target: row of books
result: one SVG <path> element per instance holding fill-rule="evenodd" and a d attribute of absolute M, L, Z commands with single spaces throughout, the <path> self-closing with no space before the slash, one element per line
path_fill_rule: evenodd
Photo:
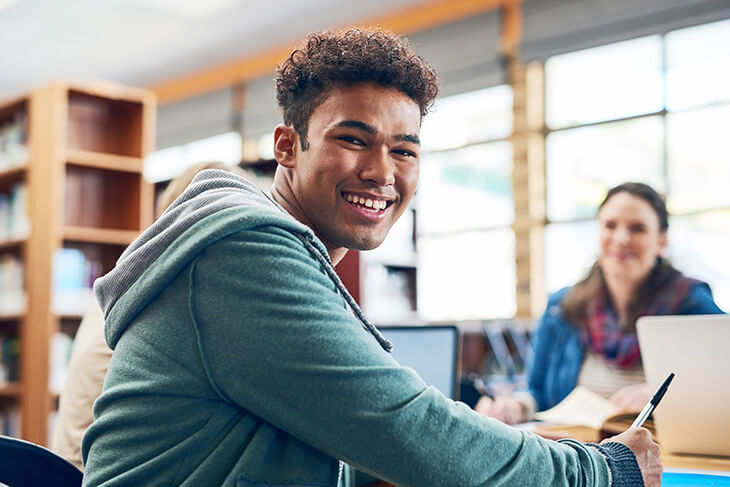
<path fill-rule="evenodd" d="M 21 110 L 16 112 L 10 120 L 6 121 L 0 122 L 0 170 L 4 170 L 21 165 L 25 164 L 28 158 L 27 139 L 27 117 L 25 111 Z"/>
<path fill-rule="evenodd" d="M 16 406 L 4 407 L 0 406 L 0 434 L 12 437 L 20 437 L 20 409 Z"/>
<path fill-rule="evenodd" d="M 59 315 L 84 315 L 93 298 L 92 286 L 95 280 L 103 274 L 103 267 L 100 256 L 94 255 L 76 248 L 61 248 L 54 254 L 53 263 L 53 287 L 52 310 Z"/>
<path fill-rule="evenodd" d="M 19 380 L 19 367 L 20 345 L 19 339 L 16 337 L 4 336 L 0 335 L 0 386 L 11 382 L 15 382 Z"/>
<path fill-rule="evenodd" d="M 9 240 L 22 239 L 28 236 L 30 229 L 30 223 L 27 210 L 27 191 L 25 181 L 19 181 L 12 185 L 12 186 L 9 194 L 0 193 L 0 242 Z"/>
<path fill-rule="evenodd" d="M 19 257 L 12 253 L 5 253 L 0 256 L 0 315 L 18 315 L 24 313 L 26 309 L 26 294 L 24 290 L 24 267 L 23 263 Z"/>
<path fill-rule="evenodd" d="M 53 335 L 50 346 L 50 364 L 49 387 L 50 391 L 59 394 L 62 392 L 67 376 L 71 352 L 74 341 L 73 337 L 63 332 L 60 332 Z"/>

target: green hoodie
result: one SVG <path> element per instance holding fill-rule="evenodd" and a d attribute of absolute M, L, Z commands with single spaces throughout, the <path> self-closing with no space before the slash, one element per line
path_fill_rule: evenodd
<path fill-rule="evenodd" d="M 335 486 L 349 483 L 349 477 L 340 474 L 342 462 L 402 486 L 554 485 L 609 486 L 609 462 L 613 477 L 639 472 L 633 454 L 623 445 L 613 444 L 601 450 L 571 441 L 551 442 L 480 415 L 427 386 L 413 370 L 399 366 L 386 350 L 388 344 L 362 317 L 334 273 L 325 248 L 308 228 L 300 224 L 246 180 L 223 171 L 209 170 L 199 174 L 179 199 L 123 254 L 114 270 L 95 283 L 95 291 L 105 313 L 107 342 L 114 351 L 102 394 L 94 406 L 95 421 L 83 439 L 84 486 Z"/>

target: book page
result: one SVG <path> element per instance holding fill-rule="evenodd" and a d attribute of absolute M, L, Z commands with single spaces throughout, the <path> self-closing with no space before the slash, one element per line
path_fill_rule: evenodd
<path fill-rule="evenodd" d="M 565 399 L 551 409 L 536 413 L 536 419 L 546 422 L 569 425 L 577 425 L 586 426 L 599 430 L 606 419 L 620 411 L 610 401 L 582 386 L 577 386 Z"/>

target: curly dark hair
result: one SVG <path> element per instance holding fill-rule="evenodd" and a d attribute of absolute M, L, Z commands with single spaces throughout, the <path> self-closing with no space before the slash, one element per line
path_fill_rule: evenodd
<path fill-rule="evenodd" d="M 385 87 L 391 87 L 405 94 L 418 104 L 423 118 L 439 93 L 439 76 L 435 69 L 416 53 L 405 38 L 379 30 L 367 31 L 352 29 L 348 30 L 328 30 L 309 35 L 302 45 L 291 54 L 277 69 L 276 78 L 277 100 L 283 113 L 284 123 L 295 128 L 300 137 L 302 149 L 307 150 L 309 145 L 307 140 L 308 122 L 315 109 L 327 99 L 328 91 L 335 85 L 349 85 L 365 82 L 372 82 Z"/>

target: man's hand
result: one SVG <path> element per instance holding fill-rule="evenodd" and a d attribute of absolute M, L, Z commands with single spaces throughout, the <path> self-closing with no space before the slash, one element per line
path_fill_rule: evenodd
<path fill-rule="evenodd" d="M 493 400 L 487 396 L 482 396 L 476 405 L 475 410 L 480 413 L 494 418 L 510 425 L 518 423 L 523 421 L 523 408 L 519 401 L 512 397 L 508 396 L 498 396 Z"/>
<path fill-rule="evenodd" d="M 601 444 L 608 442 L 616 442 L 621 443 L 630 448 L 635 456 L 641 471 L 645 487 L 658 487 L 661 483 L 662 465 L 659 459 L 660 451 L 660 446 L 652 440 L 651 434 L 646 428 L 629 428 L 628 430 L 616 436 L 603 440 Z"/>

